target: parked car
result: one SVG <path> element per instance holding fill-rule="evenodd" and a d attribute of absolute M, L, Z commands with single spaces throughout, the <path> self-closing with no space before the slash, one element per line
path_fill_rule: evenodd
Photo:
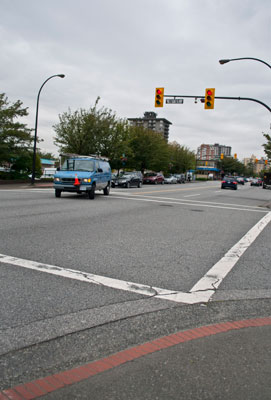
<path fill-rule="evenodd" d="M 230 188 L 236 190 L 237 190 L 237 188 L 238 184 L 236 179 L 232 178 L 228 178 L 226 177 L 223 181 L 222 179 L 221 185 L 221 189 Z"/>
<path fill-rule="evenodd" d="M 121 175 L 113 182 L 112 187 L 118 186 L 119 187 L 124 187 L 129 188 L 133 186 L 140 188 L 142 185 L 142 174 L 137 172 L 126 172 Z"/>
<path fill-rule="evenodd" d="M 253 179 L 250 184 L 252 186 L 262 186 L 262 180 L 258 178 L 254 179 Z"/>
<path fill-rule="evenodd" d="M 262 185 L 263 189 L 269 188 L 270 190 L 271 186 L 271 172 L 265 172 L 264 175 Z"/>
<path fill-rule="evenodd" d="M 167 184 L 177 184 L 177 180 L 176 176 L 172 175 L 166 175 L 164 178 L 164 183 Z"/>
<path fill-rule="evenodd" d="M 185 174 L 175 174 L 175 176 L 177 179 L 177 183 L 185 183 Z"/>
<path fill-rule="evenodd" d="M 164 184 L 164 177 L 162 173 L 149 172 L 151 173 L 147 173 L 144 175 L 143 182 L 145 184 Z"/>
<path fill-rule="evenodd" d="M 115 187 L 115 183 L 119 176 L 115 173 L 112 173 L 111 176 L 111 187 Z"/>
<path fill-rule="evenodd" d="M 240 184 L 244 185 L 245 183 L 245 181 L 243 177 L 237 177 L 236 179 L 238 184 Z"/>

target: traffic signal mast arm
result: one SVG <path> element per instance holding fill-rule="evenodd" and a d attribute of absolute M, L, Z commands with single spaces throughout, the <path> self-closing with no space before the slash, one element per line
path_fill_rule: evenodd
<path fill-rule="evenodd" d="M 269 112 L 271 112 L 271 108 L 264 103 L 256 99 L 252 98 L 234 97 L 230 97 L 216 96 L 213 98 L 217 99 L 236 100 L 240 100 L 253 101 L 258 103 L 262 105 L 266 108 L 267 108 Z M 165 97 L 172 98 L 188 98 L 201 99 L 205 99 L 205 96 L 191 95 L 170 95 L 164 94 L 164 99 Z"/>

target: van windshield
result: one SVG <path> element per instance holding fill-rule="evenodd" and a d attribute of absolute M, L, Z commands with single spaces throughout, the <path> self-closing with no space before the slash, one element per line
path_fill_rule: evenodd
<path fill-rule="evenodd" d="M 84 171 L 93 172 L 95 169 L 95 164 L 93 160 L 82 160 L 66 159 L 61 168 L 61 170 L 66 171 Z"/>

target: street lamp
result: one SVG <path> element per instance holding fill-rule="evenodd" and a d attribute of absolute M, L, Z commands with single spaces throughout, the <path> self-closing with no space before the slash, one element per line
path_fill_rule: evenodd
<path fill-rule="evenodd" d="M 37 100 L 36 110 L 35 129 L 34 141 L 33 154 L 32 171 L 31 184 L 33 185 L 35 181 L 35 173 L 36 155 L 36 149 L 37 135 L 38 117 L 39 99 L 41 91 L 44 85 L 51 79 L 55 77 L 65 78 L 64 77 L 66 76 L 63 74 L 56 74 L 58 75 L 53 75 L 46 79 L 41 86 L 38 93 Z"/>
<path fill-rule="evenodd" d="M 269 67 L 270 69 L 271 67 L 271 65 L 270 65 L 264 61 L 257 58 L 248 57 L 244 57 L 244 58 L 227 59 L 223 59 L 219 60 L 219 63 L 222 64 L 222 65 L 231 61 L 244 60 L 255 60 L 263 63 Z"/>

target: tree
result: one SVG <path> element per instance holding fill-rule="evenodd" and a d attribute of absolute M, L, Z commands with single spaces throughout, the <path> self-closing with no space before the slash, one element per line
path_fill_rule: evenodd
<path fill-rule="evenodd" d="M 245 175 L 246 171 L 244 164 L 237 160 L 231 157 L 225 157 L 224 159 L 219 162 L 219 168 L 224 171 L 225 174 L 231 174 Z"/>
<path fill-rule="evenodd" d="M 31 135 L 32 130 L 27 128 L 26 125 L 15 120 L 28 115 L 27 108 L 22 108 L 22 102 L 19 100 L 12 104 L 9 103 L 5 93 L 0 93 L 0 164 L 6 163 L 9 164 L 13 164 L 17 158 L 30 151 L 30 146 L 33 139 Z"/>
<path fill-rule="evenodd" d="M 29 178 L 29 176 L 32 172 L 32 166 L 33 158 L 31 153 L 29 152 L 25 152 L 18 156 L 12 165 L 11 178 Z M 40 158 L 38 154 L 37 153 L 35 166 L 36 176 L 39 177 L 42 175 L 42 167 Z"/>
<path fill-rule="evenodd" d="M 44 152 L 39 149 L 37 150 L 37 154 L 38 154 L 40 158 L 52 160 L 55 160 L 56 158 L 56 156 L 52 153 L 48 152 Z"/>
<path fill-rule="evenodd" d="M 263 144 L 264 150 L 265 153 L 269 161 L 271 161 L 271 136 L 268 134 L 263 134 L 263 136 L 267 139 L 267 143 Z"/>
<path fill-rule="evenodd" d="M 136 126 L 134 127 L 130 127 L 130 135 L 129 148 L 130 154 L 128 157 L 128 166 L 140 170 L 143 174 L 146 169 L 157 171 L 167 171 L 169 164 L 169 152 L 168 145 L 165 140 L 161 134 L 144 128 L 142 127 Z"/>
<path fill-rule="evenodd" d="M 171 165 L 170 171 L 173 173 L 183 173 L 189 170 L 190 169 L 195 169 L 196 163 L 196 158 L 194 152 L 190 151 L 187 147 L 181 145 L 176 142 L 171 142 L 173 143 L 169 143 L 170 163 L 170 167 Z"/>
<path fill-rule="evenodd" d="M 127 122 L 117 118 L 115 114 L 109 109 L 105 108 L 97 109 L 98 97 L 94 106 L 88 110 L 81 109 L 74 112 L 69 111 L 59 116 L 60 122 L 53 126 L 56 134 L 54 143 L 59 147 L 61 152 L 68 153 L 73 153 L 83 155 L 98 154 L 109 158 L 112 164 L 119 162 L 121 155 L 126 150 L 129 132 Z"/>

